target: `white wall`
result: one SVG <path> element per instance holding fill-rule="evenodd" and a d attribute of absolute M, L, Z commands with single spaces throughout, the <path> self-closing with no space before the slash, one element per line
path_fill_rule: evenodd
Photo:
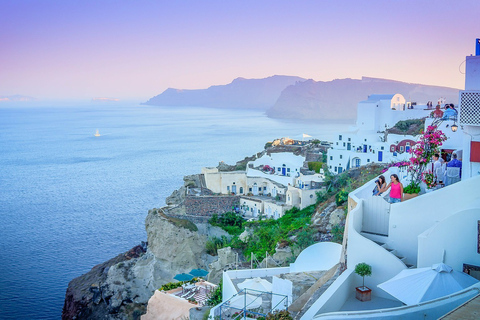
<path fill-rule="evenodd" d="M 350 269 L 346 269 L 328 288 L 312 305 L 305 313 L 301 318 L 301 320 L 309 320 L 314 318 L 317 313 L 324 313 L 338 311 L 352 294 L 353 280 L 354 272 Z"/>
<path fill-rule="evenodd" d="M 478 237 L 478 221 L 480 221 L 480 203 L 477 208 L 467 210 L 456 213 L 448 217 L 437 224 L 433 228 L 428 230 L 419 236 L 418 257 L 418 262 L 417 267 L 428 267 L 441 262 L 445 251 L 445 263 L 458 271 L 462 271 L 464 263 L 480 266 L 480 255 L 477 251 Z"/>
<path fill-rule="evenodd" d="M 294 185 L 295 178 L 294 175 L 288 176 L 283 176 L 275 174 L 269 174 L 262 172 L 262 171 L 250 168 L 247 168 L 247 177 L 259 177 L 269 179 L 274 181 L 285 186 L 288 186 L 288 184 Z"/>
<path fill-rule="evenodd" d="M 321 242 L 312 245 L 303 250 L 297 258 L 295 263 L 290 264 L 290 268 L 291 272 L 303 272 L 323 270 L 329 270 L 339 262 L 342 249 L 342 245 L 332 242 Z"/>
<path fill-rule="evenodd" d="M 466 65 L 465 86 L 465 90 L 480 90 L 480 56 L 467 56 L 466 59 Z"/>
<path fill-rule="evenodd" d="M 418 236 L 438 222 L 458 212 L 469 208 L 472 203 L 480 200 L 480 192 L 477 191 L 480 184 L 480 176 L 477 176 L 420 196 L 401 203 L 392 204 L 390 212 L 389 244 L 399 252 L 402 256 L 407 257 L 408 263 L 417 264 Z"/>

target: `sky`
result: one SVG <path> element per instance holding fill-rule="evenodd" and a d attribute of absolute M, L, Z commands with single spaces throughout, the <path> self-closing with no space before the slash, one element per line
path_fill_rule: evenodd
<path fill-rule="evenodd" d="M 0 96 L 18 94 L 32 96 L 39 99 L 91 99 L 95 97 L 147 100 L 168 88 L 197 89 L 229 83 L 236 78 L 262 78 L 274 75 L 292 75 L 320 81 L 348 78 L 374 77 L 464 89 L 464 61 L 466 56 L 475 53 L 475 39 L 480 37 L 480 1 L 476 0 L 367 0 L 326 0 L 271 1 L 253 0 L 166 1 L 36 0 L 0 0 Z"/>

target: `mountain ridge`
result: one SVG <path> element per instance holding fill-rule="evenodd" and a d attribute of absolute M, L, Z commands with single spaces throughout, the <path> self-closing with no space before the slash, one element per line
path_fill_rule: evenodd
<path fill-rule="evenodd" d="M 360 79 L 345 78 L 328 81 L 319 81 L 293 76 L 274 75 L 270 77 L 258 79 L 235 78 L 231 83 L 224 85 L 213 85 L 205 89 L 183 89 L 169 88 L 160 94 L 153 97 L 143 104 L 159 106 L 191 106 L 233 109 L 247 109 L 265 111 L 268 116 L 272 118 L 305 119 L 314 120 L 318 119 L 326 120 L 355 119 L 358 101 L 366 100 L 370 94 L 393 94 L 400 93 L 409 101 L 424 103 L 431 101 L 435 103 L 440 97 L 444 97 L 449 102 L 457 103 L 460 89 L 391 80 L 364 76 Z"/>

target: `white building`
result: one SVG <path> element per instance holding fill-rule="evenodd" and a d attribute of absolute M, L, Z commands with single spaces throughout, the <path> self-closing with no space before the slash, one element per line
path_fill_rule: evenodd
<path fill-rule="evenodd" d="M 356 126 L 349 131 L 338 135 L 337 139 L 333 143 L 327 154 L 327 162 L 330 172 L 337 174 L 349 169 L 374 162 L 381 163 L 397 162 L 407 160 L 410 156 L 408 152 L 410 148 L 416 141 L 418 137 L 409 135 L 391 134 L 385 135 L 385 129 L 392 127 L 399 121 L 404 120 L 424 118 L 429 116 L 432 110 L 428 110 L 426 105 L 417 105 L 406 108 L 409 104 L 401 94 L 392 94 L 390 95 L 370 95 L 367 100 L 359 102 L 357 108 L 357 117 Z M 443 124 L 444 128 L 448 123 Z"/>
<path fill-rule="evenodd" d="M 448 294 L 412 304 L 404 304 L 396 297 L 376 286 L 391 279 L 405 269 L 428 268 L 437 263 L 444 263 L 457 272 L 464 272 L 480 281 L 480 192 L 477 191 L 480 184 L 480 55 L 472 57 L 467 57 L 466 83 L 465 90 L 460 93 L 460 126 L 464 126 L 464 132 L 457 132 L 465 137 L 462 141 L 463 147 L 455 145 L 455 138 L 451 142 L 451 148 L 463 150 L 462 181 L 399 203 L 389 204 L 381 197 L 371 197 L 371 191 L 374 185 L 374 179 L 349 194 L 348 207 L 348 214 L 343 246 L 346 254 L 342 254 L 341 262 L 345 263 L 346 269 L 311 305 L 306 306 L 301 319 L 437 319 L 472 299 L 480 299 L 480 282 L 475 283 L 462 289 L 453 289 L 452 285 L 444 286 Z M 355 299 L 356 287 L 362 286 L 362 278 L 354 272 L 355 266 L 363 261 L 372 267 L 372 276 L 365 278 L 365 284 L 371 289 L 372 300 L 365 302 L 360 302 Z M 412 286 L 404 287 L 403 292 L 413 293 L 417 289 L 423 292 L 427 290 L 427 284 L 420 277 Z M 406 175 L 397 168 L 390 168 L 386 175 L 397 173 L 401 178 Z M 478 309 L 471 309 L 471 316 L 478 313 Z M 311 298 L 316 290 L 312 290 L 311 295 L 303 299 Z M 323 259 L 317 258 L 319 265 Z"/>
<path fill-rule="evenodd" d="M 217 194 L 229 194 L 240 195 L 240 209 L 245 216 L 256 218 L 263 216 L 276 219 L 282 216 L 288 210 L 295 206 L 302 209 L 316 202 L 316 193 L 319 189 L 324 178 L 323 170 L 318 174 L 302 174 L 300 171 L 305 161 L 305 157 L 291 153 L 286 152 L 267 155 L 247 163 L 247 171 L 230 171 L 224 172 L 212 167 L 201 168 L 205 183 L 205 187 Z M 267 166 L 272 170 L 263 170 Z"/>

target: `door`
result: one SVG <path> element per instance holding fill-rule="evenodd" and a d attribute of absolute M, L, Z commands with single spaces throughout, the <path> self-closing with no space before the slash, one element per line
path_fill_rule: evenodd
<path fill-rule="evenodd" d="M 236 186 L 237 185 L 233 185 L 232 188 L 232 193 L 236 194 L 237 193 L 236 189 L 237 191 Z"/>
<path fill-rule="evenodd" d="M 285 176 L 286 174 L 286 167 L 282 167 L 282 175 Z"/>
<path fill-rule="evenodd" d="M 347 150 L 351 150 L 351 143 L 347 143 Z"/>
<path fill-rule="evenodd" d="M 253 195 L 258 195 L 258 185 L 255 183 L 253 186 Z"/>
<path fill-rule="evenodd" d="M 343 172 L 343 168 L 342 167 L 338 167 L 338 171 L 337 171 L 339 174 Z"/>
<path fill-rule="evenodd" d="M 367 151 L 367 145 L 363 145 L 363 153 L 366 153 Z"/>
<path fill-rule="evenodd" d="M 356 167 L 360 167 L 360 161 L 362 161 L 358 158 L 353 159 L 355 160 L 354 165 Z"/>
<path fill-rule="evenodd" d="M 272 197 L 276 197 L 277 193 L 276 187 L 275 186 L 272 190 Z"/>
<path fill-rule="evenodd" d="M 383 160 L 383 151 L 378 151 L 378 162 L 382 162 Z"/>

